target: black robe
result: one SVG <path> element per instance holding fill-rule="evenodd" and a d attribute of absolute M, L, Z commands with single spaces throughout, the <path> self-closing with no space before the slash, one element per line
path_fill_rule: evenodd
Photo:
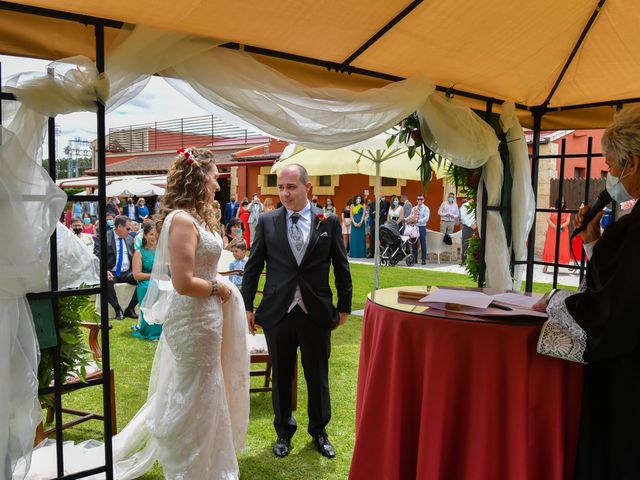
<path fill-rule="evenodd" d="M 630 213 L 608 227 L 596 245 L 587 270 L 585 291 L 567 298 L 566 305 L 569 312 L 587 333 L 585 378 L 580 430 L 575 473 L 575 479 L 604 480 L 640 479 L 640 200 Z"/>

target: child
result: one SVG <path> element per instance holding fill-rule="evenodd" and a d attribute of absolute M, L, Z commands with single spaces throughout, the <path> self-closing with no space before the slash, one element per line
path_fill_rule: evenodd
<path fill-rule="evenodd" d="M 232 247 L 232 253 L 235 260 L 229 264 L 229 270 L 239 270 L 244 271 L 247 260 L 246 259 L 246 251 L 247 249 L 245 241 L 240 241 Z M 242 275 L 230 275 L 230 281 L 239 288 L 241 287 L 242 283 Z"/>

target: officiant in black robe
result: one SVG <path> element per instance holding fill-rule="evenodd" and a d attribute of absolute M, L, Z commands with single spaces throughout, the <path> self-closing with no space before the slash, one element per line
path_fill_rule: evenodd
<path fill-rule="evenodd" d="M 584 358 L 586 362 L 580 430 L 574 478 L 581 480 L 615 480 L 640 479 L 640 203 L 636 203 L 631 212 L 623 216 L 600 234 L 599 222 L 602 212 L 592 220 L 582 234 L 586 252 L 590 260 L 586 275 L 586 282 L 580 293 L 570 295 L 565 292 L 549 302 L 549 315 L 568 315 L 580 325 L 587 335 Z M 607 189 L 614 199 L 621 203 L 640 197 L 640 110 L 625 109 L 618 114 L 603 136 L 602 144 L 609 170 Z M 574 226 L 581 226 L 589 207 L 582 208 L 574 222 Z M 563 297 L 566 308 L 551 308 Z"/>

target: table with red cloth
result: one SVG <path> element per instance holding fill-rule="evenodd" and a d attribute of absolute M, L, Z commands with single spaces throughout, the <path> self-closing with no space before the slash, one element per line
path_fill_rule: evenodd
<path fill-rule="evenodd" d="M 415 301 L 398 300 L 398 290 L 426 291 L 425 287 L 402 287 L 379 290 L 369 295 L 364 314 L 357 390 L 355 446 L 349 478 L 353 480 L 395 479 L 472 480 L 563 480 L 572 477 L 578 435 L 583 375 L 582 365 L 540 355 L 535 351 L 542 320 L 522 317 L 504 320 L 475 317 L 428 308 Z"/>

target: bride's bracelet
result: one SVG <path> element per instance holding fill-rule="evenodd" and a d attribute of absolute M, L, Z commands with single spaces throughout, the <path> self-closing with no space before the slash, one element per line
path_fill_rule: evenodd
<path fill-rule="evenodd" d="M 214 296 L 218 295 L 219 291 L 219 289 L 218 282 L 213 280 L 211 282 L 210 280 L 211 286 L 211 291 L 210 296 Z"/>

